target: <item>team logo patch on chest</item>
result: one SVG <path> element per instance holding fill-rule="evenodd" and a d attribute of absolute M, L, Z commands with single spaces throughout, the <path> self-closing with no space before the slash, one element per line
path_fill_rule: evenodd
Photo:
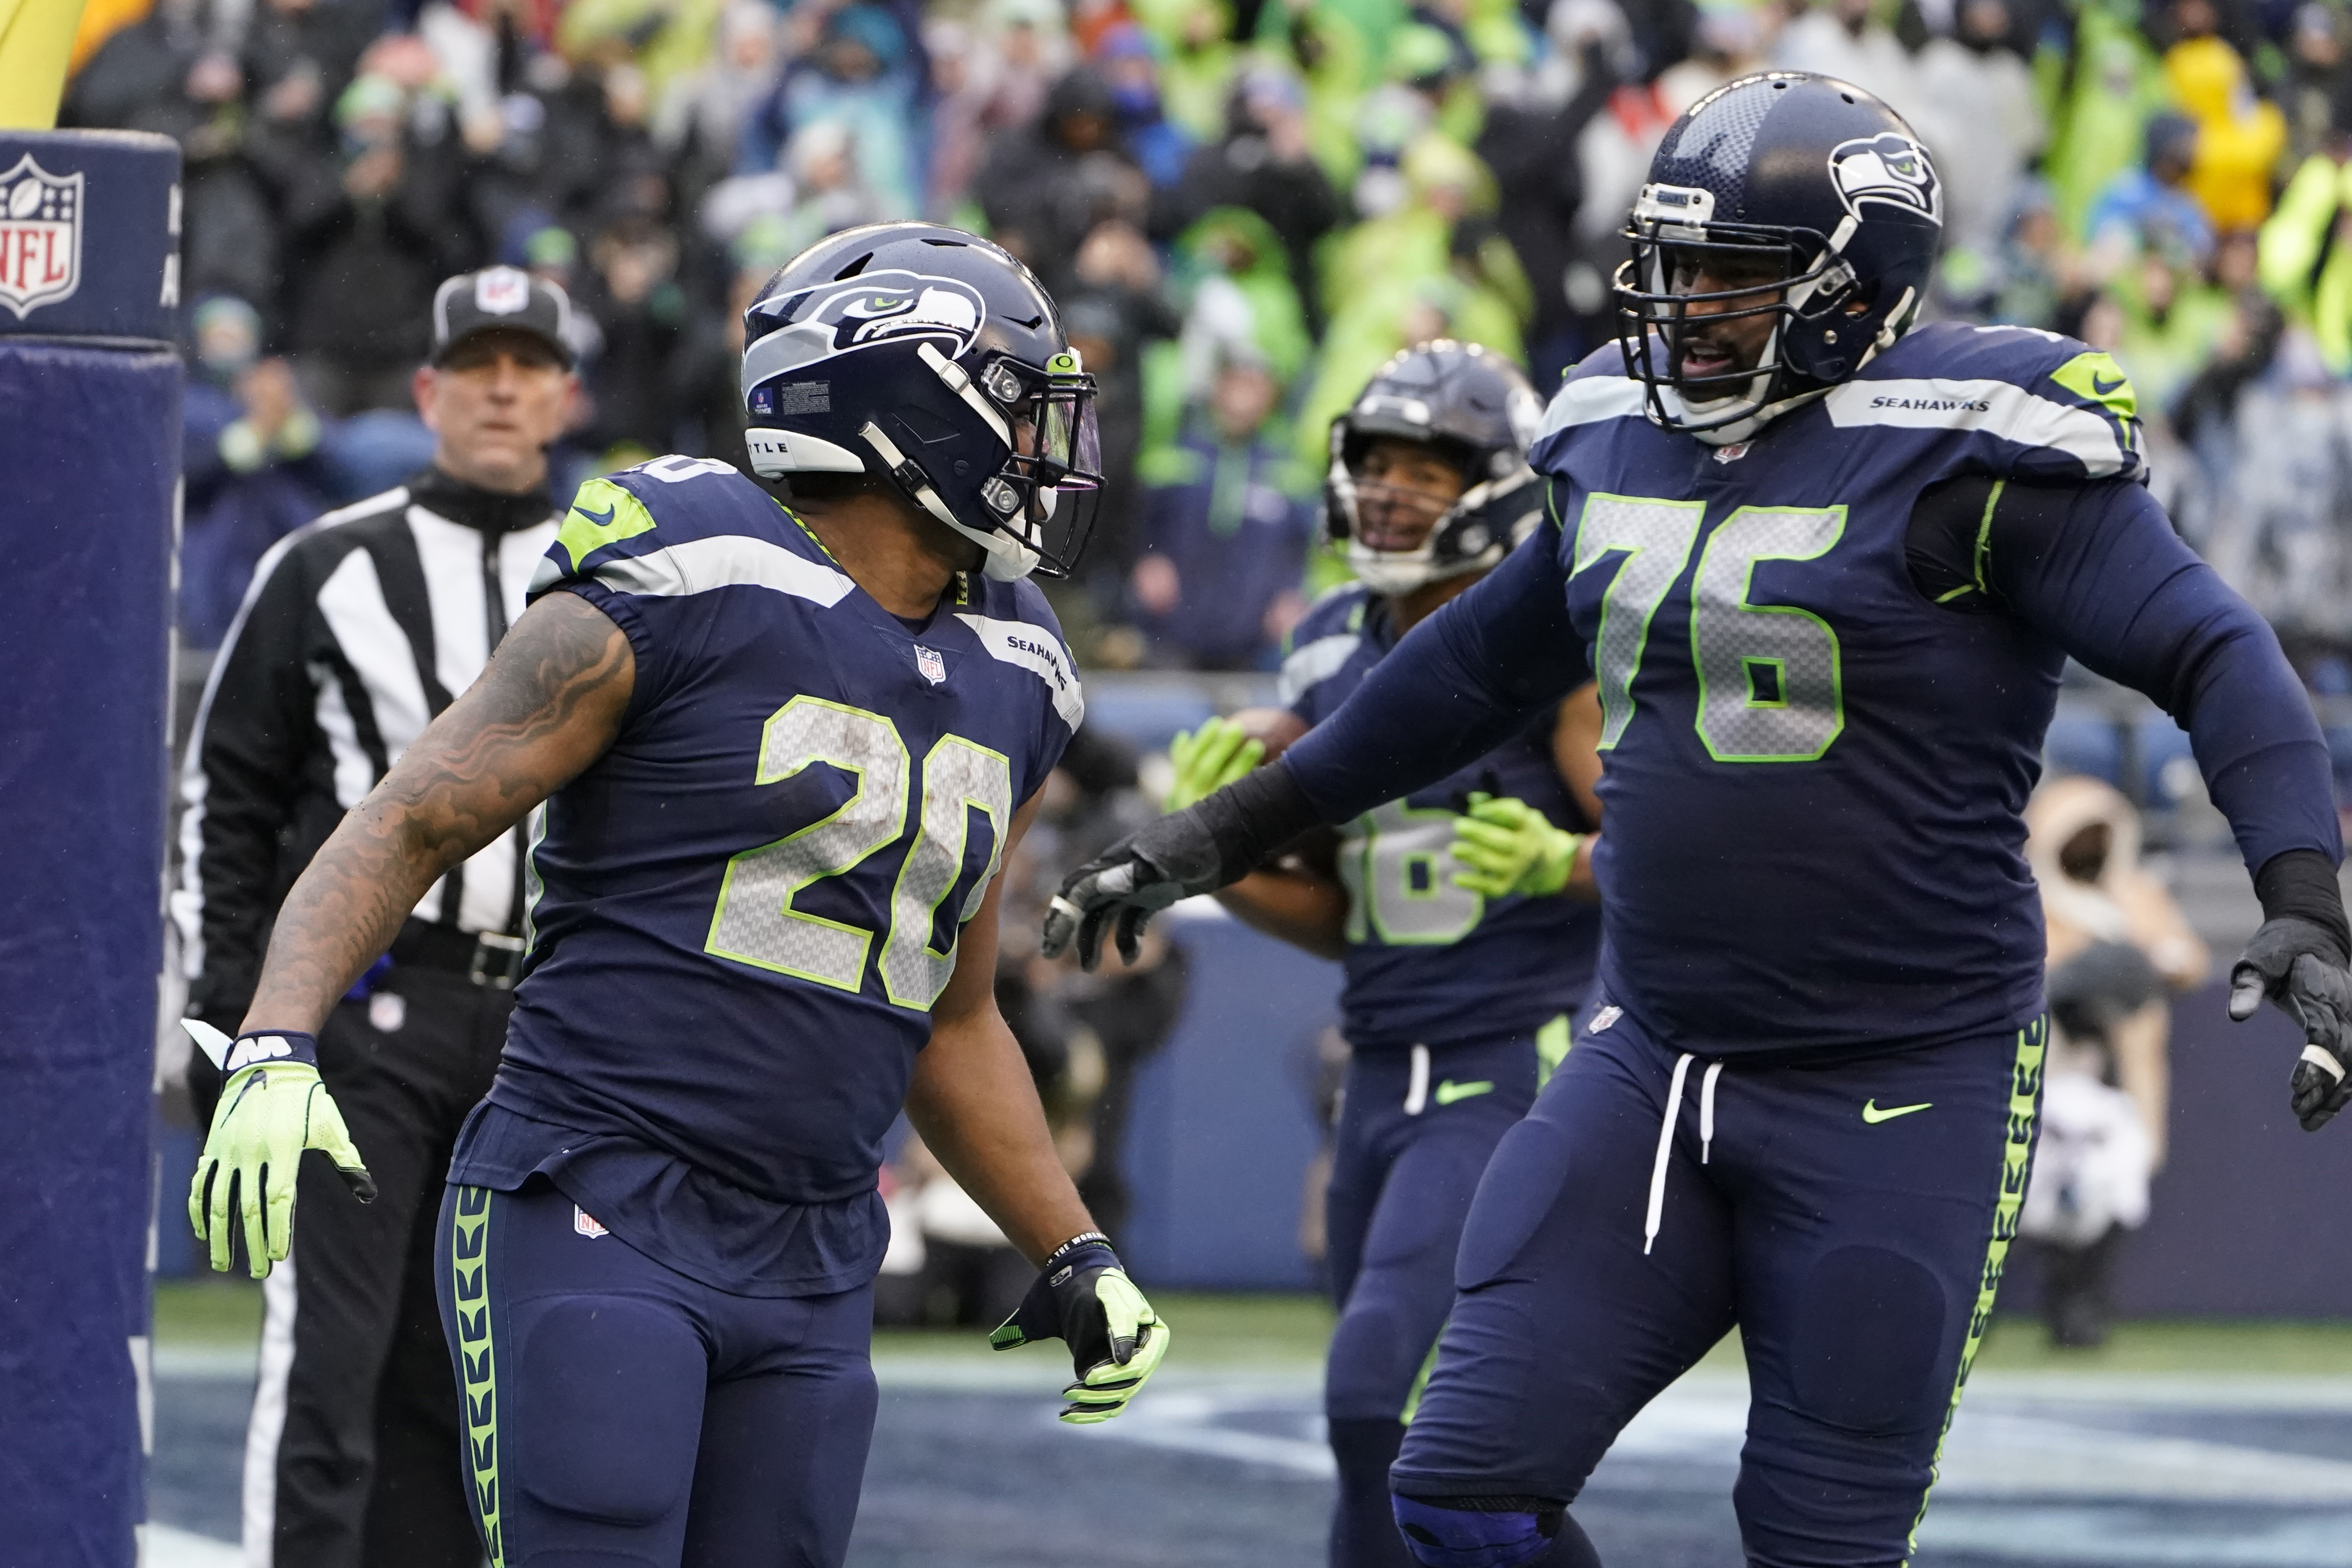
<path fill-rule="evenodd" d="M 936 650 L 919 645 L 914 645 L 913 651 L 917 669 L 928 682 L 935 686 L 943 683 L 947 678 L 947 667 L 942 654 Z"/>

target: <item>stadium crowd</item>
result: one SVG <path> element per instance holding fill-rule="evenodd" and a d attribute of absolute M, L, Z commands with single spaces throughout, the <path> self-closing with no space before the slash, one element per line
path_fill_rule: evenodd
<path fill-rule="evenodd" d="M 740 449 L 739 309 L 782 259 L 825 233 L 871 219 L 925 215 L 989 233 L 1029 262 L 1055 294 L 1100 395 L 1111 500 L 1081 580 L 1058 596 L 1082 658 L 1097 666 L 1263 668 L 1327 565 L 1312 545 L 1328 419 L 1394 349 L 1446 333 L 1521 357 L 1542 387 L 1610 335 L 1617 231 L 1656 140 L 1683 107 L 1729 77 L 1770 65 L 1823 70 L 1871 88 L 1902 109 L 1940 160 L 1948 241 L 1935 313 L 2050 328 L 2109 350 L 2131 374 L 2160 488 L 2182 531 L 2273 620 L 2316 691 L 2352 691 L 2352 9 L 2315 0 L 1790 0 L 1695 5 L 1688 0 L 135 0 L 91 7 L 65 122 L 168 132 L 186 153 L 184 279 L 191 348 L 184 636 L 197 648 L 218 642 L 259 552 L 323 507 L 395 484 L 430 451 L 407 388 L 439 279 L 492 260 L 526 267 L 568 289 L 587 395 L 560 455 L 558 485 L 667 450 L 727 457 Z"/>

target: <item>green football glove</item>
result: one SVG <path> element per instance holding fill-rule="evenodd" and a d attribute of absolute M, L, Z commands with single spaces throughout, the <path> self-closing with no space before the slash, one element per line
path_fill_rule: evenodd
<path fill-rule="evenodd" d="M 1512 894 L 1550 895 L 1561 892 L 1572 876 L 1582 837 L 1553 826 L 1538 810 L 1514 797 L 1494 797 L 1481 792 L 1469 795 L 1469 810 L 1457 818 L 1450 853 L 1463 868 L 1450 878 L 1455 885 L 1494 899 Z"/>
<path fill-rule="evenodd" d="M 299 1166 L 305 1149 L 325 1152 L 360 1202 L 372 1202 L 377 1191 L 316 1068 L 317 1042 L 310 1035 L 286 1031 L 249 1031 L 232 1040 L 201 1021 L 184 1020 L 184 1026 L 227 1076 L 189 1194 L 189 1218 L 196 1238 L 208 1241 L 211 1268 L 226 1273 L 232 1265 L 231 1190 L 243 1224 L 248 1268 L 257 1280 L 289 1255 Z"/>
<path fill-rule="evenodd" d="M 1250 773 L 1265 760 L 1265 746 L 1259 740 L 1250 737 L 1229 718 L 1211 717 L 1196 730 L 1179 733 L 1171 743 L 1169 754 L 1174 768 L 1174 780 L 1162 808 L 1169 812 L 1181 810 Z"/>
<path fill-rule="evenodd" d="M 1097 1424 L 1118 1415 L 1159 1366 L 1170 1344 L 1170 1331 L 1125 1273 L 1115 1252 L 1098 1233 L 1088 1233 L 1056 1248 L 1014 1314 L 991 1334 L 991 1345 L 999 1352 L 1044 1339 L 1061 1338 L 1070 1346 L 1076 1380 L 1063 1391 L 1067 1403 L 1059 1419 L 1075 1424 Z"/>

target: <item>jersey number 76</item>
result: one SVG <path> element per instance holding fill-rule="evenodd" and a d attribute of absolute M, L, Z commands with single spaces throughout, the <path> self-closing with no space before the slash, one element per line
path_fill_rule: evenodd
<path fill-rule="evenodd" d="M 803 694 L 793 698 L 765 722 L 755 783 L 765 784 L 787 779 L 817 762 L 853 774 L 857 786 L 837 811 L 779 841 L 738 854 L 729 863 L 705 947 L 709 953 L 854 993 L 860 991 L 876 931 L 795 909 L 794 898 L 820 879 L 846 874 L 903 837 L 907 823 L 913 772 L 907 746 L 887 717 Z M 957 934 L 976 910 L 1000 864 L 1013 804 L 1009 763 L 1003 754 L 953 734 L 940 738 L 921 764 L 921 816 L 892 889 L 888 931 L 877 968 L 891 1004 L 928 1011 L 952 974 Z M 943 951 L 931 946 L 938 913 L 964 868 L 973 809 L 987 817 L 992 838 L 988 862 L 964 894 Z"/>
<path fill-rule="evenodd" d="M 1836 545 L 1845 528 L 1846 508 L 1748 508 L 1735 510 L 1709 535 L 1689 587 L 1691 658 L 1699 688 L 1695 727 L 1712 758 L 1724 763 L 1808 763 L 1822 756 L 1844 727 L 1841 655 L 1837 635 L 1821 617 L 1799 607 L 1751 603 L 1753 572 L 1759 562 L 1816 560 Z M 1604 593 L 1593 661 L 1603 712 L 1600 751 L 1612 750 L 1635 715 L 1632 685 L 1643 664 L 1654 616 L 1687 563 L 1701 527 L 1706 502 L 1650 500 L 1594 492 L 1588 499 L 1577 530 L 1573 573 L 1579 576 L 1612 553 L 1624 556 Z"/>

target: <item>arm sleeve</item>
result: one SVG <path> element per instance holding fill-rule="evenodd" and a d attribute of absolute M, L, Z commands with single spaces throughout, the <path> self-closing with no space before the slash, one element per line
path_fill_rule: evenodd
<path fill-rule="evenodd" d="M 2309 700 L 2268 625 L 2175 534 L 2159 503 L 2135 481 L 2115 480 L 2087 484 L 2007 483 L 1996 496 L 1982 529 L 1982 581 L 1997 597 L 2089 668 L 2149 695 L 2188 731 L 2210 795 L 2230 821 L 2245 862 L 2252 872 L 2289 850 L 2316 851 L 2332 865 L 2343 858 L 2329 757 Z"/>
<path fill-rule="evenodd" d="M 190 970 L 189 1012 L 233 1033 L 255 989 L 280 885 L 280 835 L 291 821 L 313 727 L 313 694 L 304 656 L 304 625 L 309 605 L 303 574 L 282 553 L 268 571 L 220 652 L 183 773 L 183 889 L 175 902 Z"/>
<path fill-rule="evenodd" d="M 1558 526 L 1549 520 L 1488 575 L 1412 629 L 1336 711 L 1285 752 L 1282 762 L 1323 821 L 1339 823 L 1444 778 L 1511 738 L 1528 719 L 1590 677 L 1583 645 L 1567 614 Z"/>

